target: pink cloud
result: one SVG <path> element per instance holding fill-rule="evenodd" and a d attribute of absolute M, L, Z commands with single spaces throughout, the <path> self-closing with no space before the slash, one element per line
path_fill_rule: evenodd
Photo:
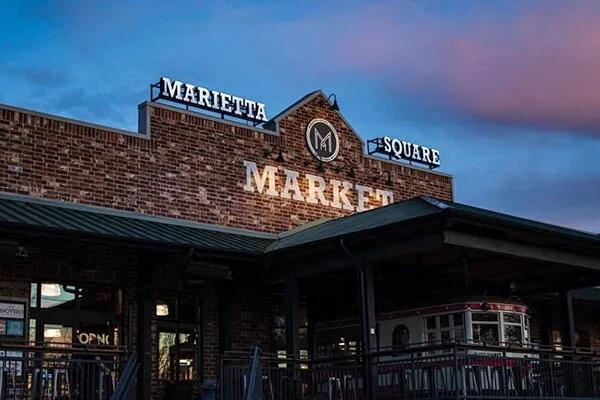
<path fill-rule="evenodd" d="M 382 3 L 312 22 L 316 26 L 320 23 L 328 26 L 327 35 L 319 35 L 320 41 L 328 37 L 330 66 L 377 76 L 385 76 L 388 82 L 387 89 L 399 96 L 409 91 L 423 95 L 465 114 L 497 123 L 517 124 L 564 130 L 580 130 L 600 137 L 600 3 L 596 1 L 557 2 L 549 0 L 541 2 L 523 2 L 520 9 L 494 11 L 493 6 L 484 14 L 479 12 L 477 17 L 466 18 L 468 10 L 458 10 L 452 19 L 435 10 L 427 10 L 419 1 L 399 1 Z"/>

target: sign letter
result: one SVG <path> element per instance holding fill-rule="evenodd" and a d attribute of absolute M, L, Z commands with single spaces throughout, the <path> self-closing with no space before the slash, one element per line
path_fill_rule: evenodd
<path fill-rule="evenodd" d="M 332 179 L 330 180 L 333 190 L 333 201 L 330 203 L 331 207 L 338 208 L 342 208 L 342 204 L 340 202 L 340 198 L 343 203 L 343 207 L 345 210 L 354 211 L 354 208 L 348 199 L 347 194 L 348 190 L 352 188 L 352 184 L 346 181 L 342 182 L 338 180 Z M 340 186 L 343 185 L 343 189 L 340 190 Z"/>
<path fill-rule="evenodd" d="M 357 211 L 360 212 L 368 210 L 372 208 L 372 206 L 368 206 L 368 209 L 366 206 L 368 202 L 370 194 L 372 193 L 372 188 L 360 185 L 356 185 L 355 187 L 357 191 L 358 202 Z"/>
<path fill-rule="evenodd" d="M 276 191 L 275 182 L 275 174 L 277 171 L 277 167 L 267 165 L 264 168 L 262 174 L 259 174 L 256 163 L 249 161 L 244 161 L 244 165 L 246 168 L 246 183 L 243 188 L 244 190 L 252 192 L 255 190 L 252 181 L 256 182 L 257 191 L 262 194 L 267 180 L 269 181 L 268 189 L 266 191 L 266 195 L 277 196 L 280 194 Z"/>
<path fill-rule="evenodd" d="M 286 175 L 286 179 L 283 190 L 282 189 L 281 196 L 283 198 L 290 199 L 292 198 L 299 201 L 305 201 L 301 193 L 298 182 L 299 173 L 295 171 L 284 169 Z M 294 191 L 293 198 L 290 192 L 290 190 Z"/>
<path fill-rule="evenodd" d="M 315 175 L 305 174 L 306 178 L 308 181 L 308 195 L 306 201 L 309 203 L 316 204 L 318 203 L 317 199 L 314 194 L 316 194 L 321 204 L 328 206 L 329 202 L 325 199 L 324 195 L 325 187 L 325 181 L 320 177 Z M 319 185 L 315 185 L 316 182 Z"/>

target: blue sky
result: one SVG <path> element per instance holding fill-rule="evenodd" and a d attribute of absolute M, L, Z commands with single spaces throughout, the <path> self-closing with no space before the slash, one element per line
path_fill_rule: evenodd
<path fill-rule="evenodd" d="M 0 21 L 0 102 L 131 130 L 137 129 L 137 103 L 148 99 L 148 85 L 164 75 L 266 102 L 268 114 L 273 115 L 307 93 L 318 88 L 336 94 L 343 114 L 364 139 L 386 134 L 441 149 L 442 171 L 455 175 L 456 201 L 555 223 L 600 232 L 600 35 L 600 2 L 592 0 L 565 1 L 551 0 L 492 1 L 460 0 L 347 0 L 290 2 L 260 1 L 73 1 L 24 1 L 4 3 Z"/>

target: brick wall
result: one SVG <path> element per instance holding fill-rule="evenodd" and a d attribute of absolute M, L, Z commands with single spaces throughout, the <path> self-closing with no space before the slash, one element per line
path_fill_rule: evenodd
<path fill-rule="evenodd" d="M 364 185 L 373 189 L 392 190 L 396 201 L 422 194 L 429 194 L 445 199 L 452 199 L 452 177 L 426 170 L 363 156 L 363 144 L 337 113 L 320 104 L 323 99 L 320 95 L 280 121 L 280 135 L 254 128 L 151 103 L 140 108 L 141 119 L 149 119 L 149 136 L 135 135 L 34 113 L 0 108 L 0 190 L 49 198 L 203 222 L 262 231 L 279 232 L 322 217 L 334 218 L 353 212 L 325 206 L 243 190 L 246 179 L 245 160 L 255 162 L 261 171 L 267 163 L 278 168 L 281 175 L 285 167 L 300 173 L 299 185 L 303 193 L 307 188 L 303 175 L 309 173 L 323 177 L 326 182 L 333 179 Z M 308 123 L 316 117 L 325 118 L 332 123 L 340 136 L 341 149 L 337 160 L 325 164 L 325 172 L 316 171 L 317 162 L 308 151 L 305 139 L 305 130 Z M 286 161 L 280 165 L 275 160 L 277 152 L 265 159 L 263 152 L 280 145 Z M 389 170 L 394 184 L 391 188 L 384 184 L 386 176 L 373 180 L 385 170 Z M 383 204 L 373 193 L 368 203 L 374 207 Z M 352 204 L 356 204 L 355 192 L 350 190 L 348 198 Z M 278 175 L 277 188 L 281 190 L 285 177 Z M 347 177 L 350 166 L 354 166 L 356 178 Z M 331 199 L 332 193 L 326 192 L 326 197 Z"/>
<path fill-rule="evenodd" d="M 135 134 L 28 111 L 0 107 L 0 191 L 138 212 L 266 232 L 280 232 L 319 218 L 335 218 L 354 212 L 245 190 L 246 177 L 245 161 L 255 162 L 261 172 L 267 164 L 278 168 L 276 187 L 280 192 L 284 183 L 283 168 L 300 172 L 300 190 L 305 193 L 308 184 L 301 178 L 307 173 L 320 176 L 326 181 L 336 179 L 377 189 L 394 191 L 394 202 L 426 193 L 444 199 L 452 199 L 452 178 L 443 174 L 363 156 L 363 144 L 341 117 L 322 103 L 320 95 L 279 121 L 279 134 L 155 104 L 140 107 L 140 119 L 149 123 L 143 130 L 149 134 Z M 69 279 L 78 274 L 78 255 L 85 255 L 112 271 L 126 271 L 127 291 L 135 285 L 135 263 L 130 254 L 99 248 L 65 249 L 60 246 L 34 250 L 24 267 L 3 263 L 0 267 L 0 295 L 29 297 L 29 281 L 35 277 L 52 276 Z M 273 350 L 272 318 L 281 308 L 281 303 L 268 296 L 237 292 L 232 300 L 233 325 L 232 330 L 232 350 L 248 350 L 257 344 Z M 219 315 L 217 289 L 208 281 L 204 286 L 203 325 L 203 374 L 206 379 L 218 374 L 219 350 Z M 313 118 L 324 118 L 334 125 L 340 137 L 341 149 L 336 162 L 324 164 L 325 171 L 316 171 L 317 162 L 308 151 L 305 140 L 305 128 Z M 151 370 L 154 398 L 163 398 L 167 387 L 157 382 L 157 368 Z M 285 163 L 276 163 L 277 150 L 266 159 L 263 152 L 276 146 L 282 147 Z M 385 170 L 390 170 L 393 188 L 384 184 L 386 176 L 379 176 Z M 136 308 L 132 307 L 134 344 L 136 340 Z M 382 201 L 371 195 L 369 205 L 380 206 Z M 352 204 L 358 203 L 354 191 L 347 196 Z M 150 329 L 156 342 L 157 329 L 154 321 Z M 351 166 L 357 177 L 347 176 Z M 152 349 L 152 357 L 156 360 L 157 348 Z M 326 198 L 331 199 L 333 193 L 325 192 Z M 68 272 L 51 272 L 52 268 Z M 177 283 L 162 283 L 175 287 Z"/>

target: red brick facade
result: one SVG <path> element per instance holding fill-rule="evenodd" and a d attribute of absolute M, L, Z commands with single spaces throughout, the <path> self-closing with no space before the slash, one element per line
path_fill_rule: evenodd
<path fill-rule="evenodd" d="M 261 173 L 266 164 L 278 167 L 277 190 L 281 191 L 285 180 L 284 169 L 321 176 L 327 183 L 331 178 L 373 188 L 368 205 L 379 206 L 383 203 L 373 195 L 375 190 L 392 190 L 394 202 L 426 193 L 450 201 L 453 197 L 452 177 L 441 173 L 365 156 L 362 142 L 337 112 L 331 110 L 320 92 L 279 120 L 277 131 L 269 131 L 153 103 L 140 105 L 141 133 L 137 134 L 7 107 L 0 108 L 0 191 L 181 219 L 257 231 L 278 233 L 320 218 L 334 218 L 346 215 L 352 211 L 245 190 L 246 172 L 244 161 L 255 162 Z M 29 297 L 29 281 L 58 275 L 67 280 L 93 279 L 80 276 L 77 257 L 91 257 L 111 271 L 121 274 L 118 281 L 126 288 L 126 296 L 135 286 L 135 261 L 128 253 L 88 247 L 60 252 L 61 247 L 39 248 L 29 248 L 30 257 L 18 265 L 11 261 L 1 264 L 0 296 Z M 256 344 L 272 346 L 272 313 L 265 313 L 265 308 L 276 312 L 272 298 L 238 293 L 232 298 L 232 350 L 247 350 Z M 204 378 L 217 377 L 219 370 L 219 299 L 217 287 L 210 281 L 202 285 L 203 374 Z M 335 127 L 340 137 L 341 148 L 337 160 L 324 164 L 325 171 L 316 171 L 317 162 L 308 151 L 305 138 L 306 127 L 313 118 L 325 118 Z M 151 368 L 153 398 L 163 398 L 166 388 L 158 382 L 156 365 Z M 131 312 L 133 338 L 126 338 L 132 346 L 138 336 L 136 307 L 126 306 L 126 313 Z M 265 157 L 265 153 L 278 147 L 282 150 L 285 163 L 276 162 L 277 150 Z M 384 170 L 389 170 L 393 186 L 385 186 Z M 153 363 L 157 361 L 157 347 L 153 346 L 151 356 Z M 299 179 L 301 192 L 308 190 L 305 180 Z M 347 196 L 352 204 L 358 203 L 353 191 Z M 163 282 L 166 288 L 177 288 L 177 282 Z M 151 332 L 156 341 L 157 325 L 152 321 Z M 124 318 L 124 333 L 128 330 L 129 318 Z M 347 176 L 352 167 L 356 177 Z"/>
<path fill-rule="evenodd" d="M 0 191 L 181 219 L 263 232 L 278 233 L 320 218 L 337 218 L 355 211 L 269 195 L 264 192 L 243 190 L 247 179 L 245 161 L 255 162 L 261 173 L 267 164 L 277 168 L 276 190 L 281 193 L 285 180 L 284 169 L 320 176 L 327 182 L 332 179 L 393 192 L 394 202 L 423 194 L 453 200 L 452 177 L 442 173 L 365 156 L 363 143 L 341 116 L 330 109 L 323 95 L 319 92 L 280 118 L 276 131 L 270 131 L 153 103 L 140 105 L 140 124 L 142 133 L 138 134 L 0 106 Z M 123 285 L 127 297 L 135 286 L 137 260 L 126 251 L 109 250 L 91 245 L 69 245 L 58 242 L 44 248 L 28 247 L 29 258 L 19 261 L 0 261 L 0 296 L 28 298 L 31 279 L 54 278 L 82 281 L 99 278 L 81 275 L 80 260 L 92 257 L 104 270 L 104 281 Z M 282 315 L 282 300 L 270 296 L 237 292 L 231 295 L 231 350 L 249 350 L 256 344 L 273 349 L 273 315 Z M 220 350 L 219 336 L 220 316 L 219 291 L 216 282 L 206 281 L 196 289 L 202 298 L 202 364 L 204 378 L 218 377 Z M 313 118 L 325 118 L 335 127 L 340 137 L 341 149 L 337 160 L 324 164 L 323 172 L 316 169 L 318 163 L 308 151 L 305 138 L 306 127 Z M 154 346 L 151 353 L 152 363 L 151 374 L 153 399 L 163 398 L 167 387 L 159 382 L 156 364 L 159 350 Z M 599 327 L 597 319 L 584 320 L 597 312 L 595 308 L 578 305 L 577 327 Z M 124 313 L 131 313 L 131 319 L 124 318 L 124 332 L 128 331 L 131 320 L 133 337 L 125 339 L 133 346 L 137 339 L 137 309 L 126 303 Z M 163 290 L 179 290 L 180 281 L 161 280 Z M 591 346 L 600 346 L 599 330 L 589 332 Z M 539 339 L 538 318 L 534 309 L 532 336 Z M 371 194 L 368 205 L 380 206 L 382 201 Z M 389 171 L 393 186 L 386 185 L 382 171 Z M 157 341 L 157 324 L 151 323 L 152 340 Z M 347 195 L 351 204 L 357 205 L 355 191 Z M 305 180 L 299 179 L 301 192 L 305 193 L 308 188 Z M 285 159 L 283 163 L 276 162 L 279 147 Z M 352 167 L 356 177 L 347 176 Z M 326 192 L 325 196 L 330 199 L 333 193 Z"/>
<path fill-rule="evenodd" d="M 306 172 L 323 177 L 327 181 L 336 179 L 383 190 L 393 190 L 395 201 L 424 194 L 452 200 L 452 177 L 423 169 L 363 156 L 363 144 L 338 113 L 321 104 L 325 97 L 316 97 L 279 122 L 279 134 L 151 103 L 141 106 L 140 117 L 144 126 L 148 116 L 150 123 L 147 135 L 136 135 L 13 110 L 0 109 L 0 168 L 4 171 L 0 179 L 0 191 L 23 194 L 156 215 L 166 216 L 232 227 L 278 233 L 320 218 L 335 218 L 352 212 L 326 206 L 245 191 L 246 173 L 244 161 L 255 162 L 260 170 L 268 164 L 279 168 L 277 187 L 280 192 L 284 181 L 283 168 L 299 171 L 301 179 Z M 337 160 L 325 164 L 325 172 L 316 171 L 317 162 L 308 151 L 305 139 L 305 127 L 314 118 L 327 118 L 339 132 L 341 149 Z M 277 151 L 267 159 L 263 154 L 274 146 L 280 146 L 286 161 L 280 165 L 275 160 Z M 385 170 L 390 170 L 393 187 L 385 186 L 385 176 L 374 179 Z M 367 205 L 378 206 L 382 202 L 372 194 Z M 346 177 L 350 167 L 354 166 L 356 178 Z M 299 178 L 300 190 L 307 191 L 306 182 Z M 351 191 L 348 196 L 351 203 L 356 204 L 355 194 Z"/>

